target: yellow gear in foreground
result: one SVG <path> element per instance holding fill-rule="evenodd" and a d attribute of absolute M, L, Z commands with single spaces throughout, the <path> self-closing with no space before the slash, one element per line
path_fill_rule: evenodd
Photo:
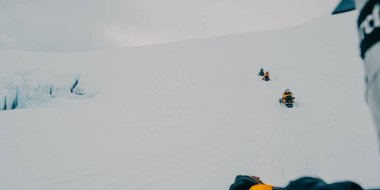
<path fill-rule="evenodd" d="M 273 188 L 273 186 L 264 184 L 258 184 L 260 185 L 255 185 L 250 188 L 249 190 L 272 190 Z"/>

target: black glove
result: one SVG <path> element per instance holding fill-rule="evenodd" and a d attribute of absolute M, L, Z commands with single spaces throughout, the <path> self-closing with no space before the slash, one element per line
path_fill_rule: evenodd
<path fill-rule="evenodd" d="M 235 182 L 230 186 L 229 190 L 249 190 L 250 187 L 254 185 L 261 184 L 262 184 L 261 180 L 259 178 L 253 177 L 253 178 L 249 176 L 243 175 L 239 175 L 235 178 Z"/>

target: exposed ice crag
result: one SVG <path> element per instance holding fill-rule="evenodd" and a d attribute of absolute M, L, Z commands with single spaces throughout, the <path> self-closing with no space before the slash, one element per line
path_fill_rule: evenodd
<path fill-rule="evenodd" d="M 57 98 L 84 98 L 93 97 L 95 94 L 91 89 L 87 90 L 84 85 L 79 74 L 54 74 L 43 72 L 36 70 L 32 70 L 30 71 L 18 72 L 13 74 L 2 76 L 0 80 L 0 110 L 7 110 L 24 108 L 37 107 L 43 106 Z"/>

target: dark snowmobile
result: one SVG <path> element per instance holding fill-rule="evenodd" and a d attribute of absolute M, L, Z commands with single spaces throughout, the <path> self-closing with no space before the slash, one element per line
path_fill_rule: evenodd
<path fill-rule="evenodd" d="M 261 79 L 265 81 L 270 81 L 270 77 L 269 76 L 265 76 Z"/>
<path fill-rule="evenodd" d="M 263 69 L 261 69 L 258 75 L 259 76 L 263 77 L 264 75 L 265 74 Z"/>
<path fill-rule="evenodd" d="M 288 96 L 284 97 L 286 98 L 281 98 L 280 97 L 279 102 L 285 104 L 288 108 L 292 108 L 294 104 L 294 100 L 296 98 L 290 95 Z"/>

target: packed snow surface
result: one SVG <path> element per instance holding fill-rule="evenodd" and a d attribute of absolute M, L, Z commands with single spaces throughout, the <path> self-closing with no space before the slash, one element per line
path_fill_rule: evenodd
<path fill-rule="evenodd" d="M 0 189 L 13 190 L 68 190 L 120 189 L 131 190 L 149 189 L 216 190 L 227 189 L 237 174 L 258 175 L 267 183 L 281 186 L 298 177 L 307 175 L 318 176 L 330 182 L 352 179 L 367 188 L 380 186 L 380 159 L 374 130 L 369 113 L 365 105 L 363 71 L 357 48 L 357 37 L 354 25 L 354 14 L 335 17 L 324 17 L 302 26 L 279 31 L 253 33 L 143 47 L 60 54 L 0 50 L 0 76 L 1 96 L 12 93 L 12 89 L 19 87 L 26 97 L 37 97 L 26 102 L 23 109 L 0 111 Z M 79 86 L 94 96 L 80 97 L 69 93 L 38 99 L 38 86 L 43 84 L 58 86 L 65 91 L 75 78 L 80 78 Z M 292 110 L 281 105 L 277 101 L 286 88 L 290 89 L 296 98 L 297 104 Z M 264 82 L 257 75 L 261 66 L 271 73 L 272 81 Z"/>

